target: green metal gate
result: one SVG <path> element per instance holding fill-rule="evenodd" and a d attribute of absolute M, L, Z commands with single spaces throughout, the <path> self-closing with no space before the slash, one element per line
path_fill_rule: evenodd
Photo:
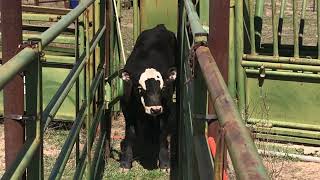
<path fill-rule="evenodd" d="M 231 46 L 231 49 L 235 49 L 234 55 L 230 55 L 230 67 L 229 71 L 235 73 L 232 78 L 237 80 L 233 84 L 237 86 L 237 94 L 232 95 L 239 98 L 239 106 L 243 116 L 256 132 L 257 138 L 300 143 L 315 145 L 320 145 L 320 121 L 318 120 L 320 103 L 319 82 L 320 49 L 317 45 L 319 42 L 320 24 L 319 17 L 320 9 L 318 5 L 315 12 L 308 8 L 310 1 L 302 0 L 284 1 L 286 0 L 278 1 L 272 0 L 271 3 L 263 0 L 249 0 L 245 1 L 235 1 L 235 15 L 231 17 L 230 21 L 235 24 L 234 31 L 235 46 Z"/>

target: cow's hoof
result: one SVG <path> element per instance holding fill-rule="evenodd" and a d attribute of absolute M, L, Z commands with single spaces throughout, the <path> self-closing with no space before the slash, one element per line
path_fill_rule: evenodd
<path fill-rule="evenodd" d="M 130 169 L 125 168 L 121 168 L 121 172 L 124 173 L 130 172 L 129 171 Z"/>

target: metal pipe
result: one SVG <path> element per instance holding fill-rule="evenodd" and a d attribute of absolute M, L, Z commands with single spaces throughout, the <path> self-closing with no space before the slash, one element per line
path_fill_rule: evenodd
<path fill-rule="evenodd" d="M 86 166 L 86 160 L 85 162 L 86 158 L 87 152 L 86 148 L 83 148 L 83 150 L 80 157 L 78 165 L 77 164 L 76 170 L 73 177 L 73 180 L 77 180 L 82 179 Z M 87 145 L 87 143 L 85 143 L 84 147 L 86 147 Z"/>
<path fill-rule="evenodd" d="M 298 12 L 297 3 L 298 5 L 297 0 L 293 0 L 293 24 L 294 40 L 294 57 L 299 57 L 299 35 L 298 28 L 299 28 L 297 12 Z"/>
<path fill-rule="evenodd" d="M 122 65 L 124 65 L 126 61 L 126 58 L 124 50 L 123 42 L 122 37 L 120 24 L 119 19 L 118 13 L 119 12 L 115 11 L 116 23 L 116 27 L 118 42 L 120 47 L 119 49 L 121 53 L 123 59 L 122 60 Z M 111 0 L 113 1 L 113 6 L 115 10 L 116 8 L 115 0 Z M 120 0 L 117 1 L 121 2 Z"/>
<path fill-rule="evenodd" d="M 12 58 L 6 63 L 1 66 L 0 67 L 1 76 L 0 77 L 0 90 L 2 90 L 6 84 L 14 78 L 16 74 L 20 72 L 29 64 L 36 59 L 37 55 L 37 50 L 31 49 L 33 48 L 26 48 L 24 49 L 19 53 Z"/>
<path fill-rule="evenodd" d="M 243 67 L 241 65 L 244 48 L 244 43 L 243 39 L 244 35 L 243 24 L 243 1 L 235 1 L 235 29 L 237 33 L 236 40 L 236 68 L 237 72 L 238 96 L 239 103 L 238 104 L 242 117 L 244 117 L 246 113 L 246 101 L 245 96 L 246 98 L 245 89 L 245 75 Z"/>
<path fill-rule="evenodd" d="M 70 36 L 60 35 L 61 36 L 57 36 L 52 42 L 53 43 L 68 44 L 74 44 L 75 42 L 75 38 L 74 36 Z M 27 41 L 29 39 L 34 38 L 38 38 L 41 36 L 38 34 L 23 34 L 23 41 Z M 0 41 L 1 43 L 2 39 L 0 36 Z M 0 35 L 1 37 L 1 33 L 0 31 Z"/>
<path fill-rule="evenodd" d="M 249 15 L 250 21 L 249 19 L 250 25 L 250 33 L 251 49 L 251 54 L 256 54 L 255 39 L 255 34 L 254 17 L 254 1 L 252 0 L 250 0 L 248 1 L 249 5 Z"/>
<path fill-rule="evenodd" d="M 320 127 L 317 125 L 306 124 L 298 123 L 289 122 L 279 121 L 268 120 L 268 123 L 272 126 L 288 128 L 297 129 L 305 130 L 316 131 L 320 131 Z M 249 118 L 248 121 L 248 123 L 255 123 L 264 122 L 264 120 L 260 119 Z"/>
<path fill-rule="evenodd" d="M 45 14 L 41 14 L 27 13 L 23 13 L 22 16 L 22 20 L 25 21 L 36 21 L 53 22 L 57 22 L 64 16 L 59 15 Z"/>
<path fill-rule="evenodd" d="M 40 37 L 42 41 L 42 46 L 45 47 L 51 42 L 62 32 L 63 32 L 66 27 L 67 27 L 77 19 L 79 15 L 83 13 L 95 0 L 87 0 L 85 1 L 81 1 L 81 2 L 76 8 L 71 11 L 65 16 L 63 16 L 61 20 L 60 20 L 53 26 L 46 31 L 41 34 Z"/>
<path fill-rule="evenodd" d="M 318 34 L 317 38 L 318 37 L 317 41 L 318 55 L 318 59 L 320 59 L 320 5 L 319 7 L 320 3 L 320 0 L 317 0 L 317 36 Z"/>
<path fill-rule="evenodd" d="M 228 72 L 228 85 L 229 91 L 232 97 L 235 98 L 236 98 L 236 63 L 235 59 L 236 55 L 235 46 L 235 23 L 234 14 L 235 16 L 234 9 L 234 5 L 235 1 L 234 0 L 230 0 L 230 8 L 229 33 L 229 57 L 228 55 L 229 60 L 228 65 L 229 63 Z"/>
<path fill-rule="evenodd" d="M 55 163 L 52 169 L 51 173 L 49 177 L 50 180 L 59 179 L 61 179 L 64 170 L 76 140 L 77 136 L 79 133 L 83 123 L 85 116 L 84 114 L 87 107 L 89 106 L 85 103 L 83 103 L 78 115 L 73 124 L 72 128 L 71 128 L 67 138 L 66 139 L 64 144 Z"/>
<path fill-rule="evenodd" d="M 194 5 L 191 0 L 184 0 L 185 7 L 190 25 L 191 29 L 194 39 L 195 42 L 202 42 L 202 41 L 206 42 L 207 40 L 208 33 L 207 32 L 203 27 L 200 22 L 200 20 L 196 10 L 195 9 Z"/>
<path fill-rule="evenodd" d="M 244 54 L 243 56 L 243 60 L 252 61 L 272 62 L 275 63 L 286 63 L 304 65 L 311 65 L 320 66 L 320 61 L 317 59 L 299 58 L 292 57 L 288 57 L 278 56 L 278 57 L 262 55 L 252 55 Z"/>
<path fill-rule="evenodd" d="M 273 31 L 272 29 L 273 33 L 273 54 L 276 58 L 277 57 L 279 56 L 278 47 L 278 34 L 277 36 L 278 25 L 276 13 L 276 0 L 272 0 L 272 25 Z"/>
<path fill-rule="evenodd" d="M 238 178 L 241 179 L 269 179 L 267 172 L 263 164 L 261 159 L 259 157 L 258 152 L 251 137 L 248 130 L 244 124 L 236 107 L 231 97 L 228 92 L 227 88 L 216 64 L 208 48 L 201 46 L 196 50 L 197 58 L 206 83 L 218 117 L 219 122 L 224 131 L 225 135 L 225 139 L 230 155 L 234 167 Z"/>
<path fill-rule="evenodd" d="M 261 62 L 249 61 L 248 61 L 242 61 L 242 66 L 245 67 L 251 67 L 260 68 L 262 65 L 264 68 L 277 69 L 291 70 L 296 71 L 305 71 L 316 72 L 320 72 L 320 66 L 301 65 L 290 64 L 278 63 Z"/>
<path fill-rule="evenodd" d="M 33 12 L 45 14 L 49 14 L 64 15 L 68 14 L 71 10 L 71 9 L 60 8 L 50 7 L 37 6 L 29 5 L 22 5 L 22 11 L 27 12 Z"/>
<path fill-rule="evenodd" d="M 289 78 L 289 77 L 294 78 L 299 78 L 316 79 L 320 79 L 320 74 L 306 73 L 287 72 L 275 71 L 269 70 L 265 70 L 266 77 L 267 79 L 269 75 L 272 76 L 284 77 Z M 258 70 L 252 69 L 246 69 L 245 72 L 249 74 L 261 75 L 260 74 L 262 73 Z"/>
<path fill-rule="evenodd" d="M 258 150 L 259 154 L 263 155 L 261 156 L 266 155 L 280 157 L 287 157 L 294 158 L 307 162 L 311 162 L 320 163 L 320 158 L 318 157 L 302 155 L 287 153 L 271 151 L 262 150 Z"/>
<path fill-rule="evenodd" d="M 138 4 L 138 0 L 133 0 L 133 41 L 135 42 L 137 40 L 139 33 L 139 26 L 138 28 L 139 24 L 138 21 L 140 20 L 137 20 L 141 17 L 138 16 L 139 9 Z M 112 20 L 111 23 L 113 22 Z"/>

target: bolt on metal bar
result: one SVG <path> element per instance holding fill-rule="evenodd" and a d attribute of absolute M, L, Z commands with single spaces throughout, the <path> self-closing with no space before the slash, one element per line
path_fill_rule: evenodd
<path fill-rule="evenodd" d="M 245 67 L 252 67 L 259 68 L 263 66 L 264 68 L 277 69 L 289 70 L 298 71 L 303 71 L 316 72 L 320 72 L 320 66 L 301 65 L 292 64 L 276 63 L 263 62 L 247 61 L 246 61 L 242 61 L 242 66 Z"/>
<path fill-rule="evenodd" d="M 256 148 L 249 132 L 241 118 L 239 112 L 232 99 L 230 95 L 219 70 L 208 48 L 201 46 L 196 50 L 197 58 L 209 92 L 215 108 L 218 118 L 219 122 L 225 133 L 225 139 L 232 162 L 235 169 L 236 173 L 238 179 L 254 179 L 258 180 L 263 179 L 269 179 L 268 174 L 260 158 Z"/>
<path fill-rule="evenodd" d="M 208 33 L 207 32 L 203 27 L 200 22 L 199 16 L 198 15 L 195 9 L 194 5 L 191 0 L 184 0 L 185 8 L 187 13 L 188 19 L 189 20 L 191 29 L 194 39 L 195 42 L 199 42 L 203 41 L 206 42 L 207 40 Z"/>
<path fill-rule="evenodd" d="M 72 126 L 67 138 L 66 139 L 64 144 L 54 165 L 50 175 L 49 178 L 50 180 L 59 179 L 62 177 L 64 169 L 69 158 L 74 145 L 76 140 L 77 136 L 79 133 L 85 117 L 85 113 L 87 107 L 88 109 L 88 105 L 85 103 L 83 103 L 81 109 L 80 107 L 79 113 Z"/>

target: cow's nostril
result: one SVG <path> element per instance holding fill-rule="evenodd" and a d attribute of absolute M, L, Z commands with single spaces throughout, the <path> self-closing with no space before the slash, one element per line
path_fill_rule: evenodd
<path fill-rule="evenodd" d="M 154 108 L 151 108 L 150 110 L 152 114 L 157 114 L 161 113 L 161 107 L 158 108 L 158 107 Z"/>

